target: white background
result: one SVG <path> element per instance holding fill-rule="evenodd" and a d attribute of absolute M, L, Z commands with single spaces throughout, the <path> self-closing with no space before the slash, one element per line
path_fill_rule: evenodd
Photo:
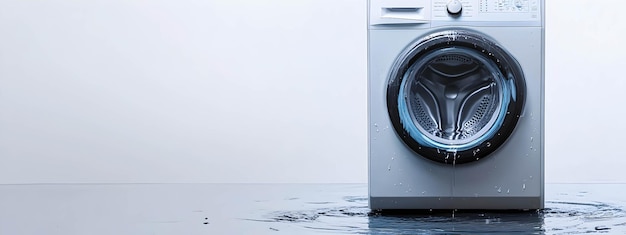
<path fill-rule="evenodd" d="M 55 183 L 264 182 L 367 182 L 366 91 L 366 1 L 356 0 L 173 1 L 115 0 L 76 1 L 72 0 L 38 1 L 0 0 L 0 184 Z M 625 1 L 582 1 L 546 0 L 546 182 L 626 182 L 624 145 L 625 81 L 622 70 L 626 69 L 625 25 L 622 18 Z"/>

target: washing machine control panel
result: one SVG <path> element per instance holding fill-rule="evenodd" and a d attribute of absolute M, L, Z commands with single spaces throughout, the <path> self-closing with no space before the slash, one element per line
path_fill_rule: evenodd
<path fill-rule="evenodd" d="M 459 21 L 539 21 L 541 16 L 540 7 L 540 0 L 432 0 L 432 20 L 437 21 L 448 21 L 450 20 Z"/>
<path fill-rule="evenodd" d="M 369 21 L 371 26 L 392 27 L 396 27 L 400 25 L 411 27 L 424 28 L 434 26 L 457 25 L 472 25 L 476 26 L 483 25 L 495 26 L 500 25 L 512 25 L 541 26 L 543 0 L 369 0 Z"/>

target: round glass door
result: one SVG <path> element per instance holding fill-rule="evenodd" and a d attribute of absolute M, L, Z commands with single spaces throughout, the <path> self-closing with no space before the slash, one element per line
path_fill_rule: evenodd
<path fill-rule="evenodd" d="M 487 156 L 504 143 L 515 127 L 523 108 L 525 92 L 525 83 L 523 73 L 517 61 L 494 41 L 479 33 L 463 30 L 449 30 L 435 33 L 421 39 L 404 51 L 396 60 L 392 68 L 387 89 L 387 101 L 388 109 L 394 128 L 401 138 L 409 147 L 422 156 L 441 163 L 456 164 L 472 162 Z"/>

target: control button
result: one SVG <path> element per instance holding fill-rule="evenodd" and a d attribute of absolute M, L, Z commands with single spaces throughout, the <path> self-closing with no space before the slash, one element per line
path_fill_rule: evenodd
<path fill-rule="evenodd" d="M 462 10 L 462 5 L 460 1 L 458 0 L 452 0 L 448 2 L 446 6 L 449 14 L 456 15 L 460 14 Z"/>

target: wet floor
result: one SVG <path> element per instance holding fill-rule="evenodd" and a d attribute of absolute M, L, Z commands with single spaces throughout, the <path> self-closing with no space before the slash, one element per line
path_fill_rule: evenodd
<path fill-rule="evenodd" d="M 114 184 L 110 185 L 0 185 L 0 234 L 331 234 L 585 234 L 589 233 L 608 234 L 626 234 L 626 196 L 626 185 L 616 184 L 546 184 L 546 209 L 537 211 L 509 212 L 444 210 L 417 214 L 383 214 L 371 212 L 367 207 L 367 185 L 363 184 Z"/>
<path fill-rule="evenodd" d="M 552 201 L 547 203 L 548 208 L 544 210 L 520 212 L 466 211 L 446 211 L 394 214 L 371 213 L 365 206 L 357 206 L 334 208 L 324 208 L 306 211 L 286 211 L 273 213 L 265 220 L 257 220 L 267 222 L 275 222 L 272 226 L 279 227 L 283 224 L 294 223 L 310 230 L 327 233 L 368 234 L 499 234 L 578 234 L 606 232 L 626 233 L 626 220 L 622 209 L 612 205 L 599 203 L 562 202 Z M 365 202 L 367 198 L 362 198 Z"/>
<path fill-rule="evenodd" d="M 418 213 L 386 214 L 371 212 L 367 207 L 367 197 L 363 195 L 344 196 L 335 200 L 319 201 L 311 201 L 306 198 L 292 198 L 292 200 L 299 200 L 306 208 L 299 210 L 276 211 L 266 214 L 264 219 L 252 220 L 267 223 L 271 230 L 278 231 L 281 226 L 291 227 L 298 226 L 312 232 L 335 234 L 494 234 L 582 234 L 595 233 L 626 234 L 626 213 L 624 209 L 626 198 L 621 196 L 626 185 L 612 184 L 595 185 L 587 184 L 554 184 L 547 187 L 547 194 L 546 209 L 529 211 L 509 211 L 505 212 L 491 211 L 469 211 L 441 210 L 432 212 L 428 211 Z"/>

